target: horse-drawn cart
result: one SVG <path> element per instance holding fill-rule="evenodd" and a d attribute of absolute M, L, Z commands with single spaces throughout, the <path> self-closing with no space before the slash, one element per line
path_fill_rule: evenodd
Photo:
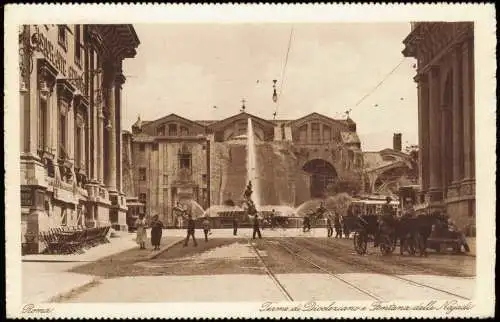
<path fill-rule="evenodd" d="M 443 224 L 436 224 L 427 240 L 426 247 L 434 250 L 437 252 L 442 252 L 450 248 L 452 249 L 454 253 L 460 253 L 462 244 L 463 244 L 460 232 L 450 231 L 446 225 L 442 223 Z"/>

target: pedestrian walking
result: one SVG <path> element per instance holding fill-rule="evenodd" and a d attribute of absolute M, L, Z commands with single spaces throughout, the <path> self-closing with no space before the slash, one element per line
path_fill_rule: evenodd
<path fill-rule="evenodd" d="M 146 230 L 146 223 L 145 216 L 144 214 L 140 214 L 138 219 L 137 219 L 135 224 L 137 229 L 136 232 L 136 241 L 141 249 L 146 249 L 146 241 L 147 237 Z"/>
<path fill-rule="evenodd" d="M 345 238 L 349 238 L 350 236 L 350 229 L 347 221 L 350 220 L 352 220 L 352 217 L 347 216 L 347 219 L 349 220 L 343 220 L 346 218 L 342 217 L 341 218 L 342 225 L 342 229 L 344 237 Z"/>
<path fill-rule="evenodd" d="M 326 218 L 327 235 L 328 238 L 332 237 L 333 233 L 332 221 L 329 213 Z"/>
<path fill-rule="evenodd" d="M 256 214 L 253 219 L 253 235 L 252 239 L 255 239 L 256 237 L 257 234 L 260 240 L 262 238 L 260 229 L 260 225 L 258 215 Z"/>
<path fill-rule="evenodd" d="M 311 228 L 310 217 L 310 215 L 308 214 L 306 214 L 303 220 L 303 232 L 309 232 Z"/>
<path fill-rule="evenodd" d="M 205 242 L 208 242 L 208 236 L 210 233 L 211 229 L 211 225 L 208 214 L 203 221 L 202 226 L 203 224 L 203 229 L 205 238 Z"/>
<path fill-rule="evenodd" d="M 188 216 L 187 225 L 187 235 L 184 243 L 184 247 L 186 247 L 188 244 L 189 238 L 192 237 L 193 241 L 195 247 L 197 247 L 197 242 L 195 238 L 195 222 L 193 218 L 191 212 Z"/>
<path fill-rule="evenodd" d="M 336 213 L 334 219 L 334 225 L 336 233 L 335 239 L 336 238 L 342 238 L 342 226 L 341 219 L 340 215 Z"/>
<path fill-rule="evenodd" d="M 274 230 L 276 226 L 276 216 L 275 209 L 272 209 L 271 215 L 270 216 L 271 226 L 271 230 Z"/>
<path fill-rule="evenodd" d="M 159 220 L 159 216 L 155 215 L 152 219 L 151 225 L 151 243 L 154 248 L 154 250 L 159 250 L 160 248 L 160 244 L 162 236 L 162 230 L 164 227 L 163 223 Z"/>
<path fill-rule="evenodd" d="M 238 222 L 237 215 L 235 214 L 233 214 L 233 235 L 236 236 L 237 234 L 238 226 Z"/>

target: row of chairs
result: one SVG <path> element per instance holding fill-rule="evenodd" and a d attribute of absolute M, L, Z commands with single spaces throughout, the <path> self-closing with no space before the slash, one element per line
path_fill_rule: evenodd
<path fill-rule="evenodd" d="M 46 253 L 55 254 L 79 254 L 84 253 L 84 250 L 96 246 L 96 245 L 108 242 L 106 237 L 111 227 L 109 226 L 102 227 L 91 228 L 75 227 L 63 227 L 53 228 L 39 234 L 40 240 L 42 242 L 46 245 Z"/>

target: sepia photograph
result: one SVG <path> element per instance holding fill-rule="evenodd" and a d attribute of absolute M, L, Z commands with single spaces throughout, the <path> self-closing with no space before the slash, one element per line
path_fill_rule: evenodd
<path fill-rule="evenodd" d="M 33 24 L 17 17 L 9 35 L 13 50 L 6 63 L 14 73 L 4 117 L 6 126 L 16 123 L 4 140 L 9 153 L 6 171 L 17 200 L 6 198 L 6 230 L 16 230 L 7 246 L 7 265 L 14 264 L 15 278 L 7 271 L 8 301 L 16 296 L 12 317 L 112 317 L 104 312 L 122 312 L 118 305 L 153 305 L 147 314 L 121 317 L 191 317 L 198 305 L 201 317 L 242 317 L 367 317 L 382 314 L 386 317 L 477 317 L 493 309 L 476 303 L 479 294 L 487 294 L 494 281 L 493 260 L 495 255 L 494 208 L 494 140 L 496 102 L 491 81 L 495 77 L 494 44 L 482 35 L 494 31 L 495 20 L 483 27 L 475 17 L 439 19 L 438 14 L 398 20 L 334 19 L 268 21 L 264 20 L 216 21 L 217 5 L 198 20 L 159 19 L 159 12 L 135 23 L 132 6 L 118 6 L 130 21 L 105 18 L 110 9 L 95 9 L 101 20 L 43 19 Z M 49 5 L 38 7 L 20 6 L 33 15 L 44 6 L 52 17 Z M 491 14 L 494 8 L 470 6 Z M 256 16 L 266 8 L 247 9 Z M 479 58 L 491 58 L 483 69 Z M 65 5 L 69 16 L 77 12 Z M 16 284 L 16 295 L 8 292 Z M 491 116 L 493 122 L 480 123 Z"/>

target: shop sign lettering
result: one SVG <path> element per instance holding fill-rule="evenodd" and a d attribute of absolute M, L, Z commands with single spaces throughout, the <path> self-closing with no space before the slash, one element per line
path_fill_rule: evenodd
<path fill-rule="evenodd" d="M 48 40 L 44 34 L 40 33 L 40 49 L 43 54 L 56 68 L 60 73 L 66 77 L 67 75 L 66 65 L 66 61 L 64 55 L 54 46 L 50 40 Z"/>

